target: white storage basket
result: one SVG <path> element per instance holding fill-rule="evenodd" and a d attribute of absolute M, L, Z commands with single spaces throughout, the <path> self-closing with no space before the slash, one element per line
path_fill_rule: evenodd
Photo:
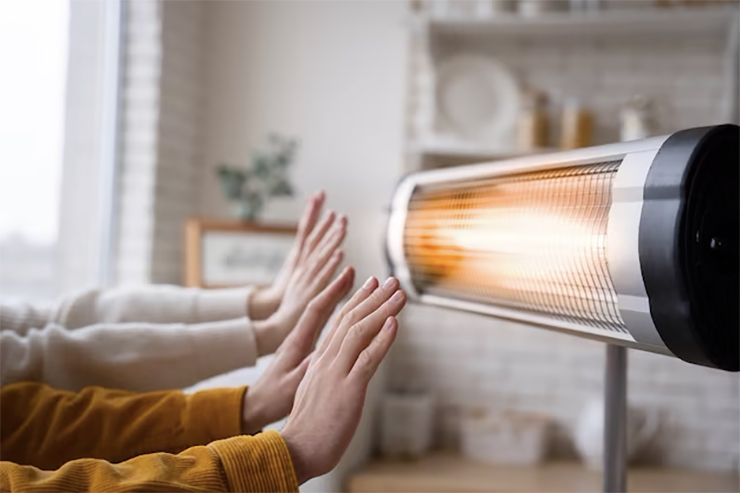
<path fill-rule="evenodd" d="M 547 447 L 550 426 L 552 421 L 549 417 L 542 415 L 512 411 L 500 412 L 487 412 L 478 410 L 466 413 L 462 418 L 461 429 L 461 446 L 463 455 L 474 460 L 493 464 L 516 465 L 528 465 L 540 463 L 544 459 Z"/>

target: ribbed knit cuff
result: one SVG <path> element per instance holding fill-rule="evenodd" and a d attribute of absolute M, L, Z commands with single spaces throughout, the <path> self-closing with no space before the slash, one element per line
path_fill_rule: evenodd
<path fill-rule="evenodd" d="M 234 387 L 203 390 L 187 396 L 187 402 L 182 419 L 185 434 L 187 438 L 187 443 L 205 445 L 211 442 L 240 435 L 242 426 L 242 409 L 246 386 Z"/>
<path fill-rule="evenodd" d="M 194 364 L 198 365 L 198 375 L 214 376 L 248 366 L 255 366 L 258 355 L 255 334 L 250 322 L 246 317 L 238 319 L 192 325 L 188 326 L 188 334 L 195 348 L 194 354 L 195 358 Z"/>
<path fill-rule="evenodd" d="M 275 431 L 268 431 L 253 437 L 242 436 L 216 442 L 210 444 L 220 457 L 227 479 L 230 492 L 298 492 L 298 483 L 291 457 L 288 448 L 280 434 Z"/>
<path fill-rule="evenodd" d="M 208 322 L 241 318 L 248 315 L 248 299 L 255 288 L 253 287 L 246 287 L 242 288 L 237 288 L 206 290 L 200 290 L 196 302 L 196 308 L 195 312 L 196 322 Z"/>

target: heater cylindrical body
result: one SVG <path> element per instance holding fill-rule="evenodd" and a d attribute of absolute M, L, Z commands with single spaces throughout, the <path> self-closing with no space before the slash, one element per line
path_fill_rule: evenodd
<path fill-rule="evenodd" d="M 693 363 L 735 371 L 739 370 L 738 309 L 738 239 L 740 199 L 738 195 L 740 132 L 735 124 L 684 130 L 670 136 L 477 165 L 422 172 L 407 176 L 396 189 L 388 225 L 387 252 L 390 265 L 413 300 L 516 320 L 639 349 L 675 356 Z"/>

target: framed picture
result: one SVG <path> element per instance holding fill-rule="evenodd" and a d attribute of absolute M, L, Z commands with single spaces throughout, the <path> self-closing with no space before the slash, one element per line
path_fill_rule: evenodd
<path fill-rule="evenodd" d="M 186 222 L 185 237 L 185 285 L 212 288 L 268 284 L 272 282 L 283 264 L 293 245 L 297 227 L 281 225 L 198 219 L 191 219 Z"/>

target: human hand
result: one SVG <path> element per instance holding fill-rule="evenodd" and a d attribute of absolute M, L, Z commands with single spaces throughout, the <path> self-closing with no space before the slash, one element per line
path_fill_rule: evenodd
<path fill-rule="evenodd" d="M 294 271 L 299 267 L 300 261 L 303 256 L 303 249 L 319 218 L 325 199 L 324 191 L 320 191 L 310 196 L 303 211 L 298 227 L 296 238 L 290 251 L 274 282 L 270 286 L 257 288 L 249 298 L 248 314 L 254 320 L 265 320 L 275 313 L 280 305 Z"/>
<path fill-rule="evenodd" d="M 312 350 L 317 337 L 339 302 L 350 290 L 354 281 L 354 270 L 348 265 L 335 280 L 310 302 L 293 331 L 278 348 L 274 358 L 264 373 L 254 385 L 248 388 L 244 398 L 242 426 L 242 434 L 253 434 L 267 425 L 288 415 L 292 407 L 296 391 L 308 367 L 309 360 L 308 356 Z"/>
<path fill-rule="evenodd" d="M 341 262 L 344 253 L 338 248 L 346 235 L 347 220 L 345 216 L 338 217 L 330 210 L 322 220 L 300 244 L 300 256 L 296 262 L 278 310 L 264 323 L 254 323 L 258 354 L 262 355 L 274 352 L 287 335 L 291 331 L 311 300 L 327 285 L 336 269 Z"/>
<path fill-rule="evenodd" d="M 377 289 L 377 281 L 371 277 L 344 306 L 334 321 L 327 336 L 313 354 L 306 374 L 298 388 L 293 408 L 282 434 L 291 454 L 299 483 L 328 472 L 337 464 L 353 436 L 361 416 L 368 384 L 395 339 L 397 331 L 397 321 L 395 317 L 405 305 L 406 297 L 395 278 L 389 278 L 381 288 Z"/>

